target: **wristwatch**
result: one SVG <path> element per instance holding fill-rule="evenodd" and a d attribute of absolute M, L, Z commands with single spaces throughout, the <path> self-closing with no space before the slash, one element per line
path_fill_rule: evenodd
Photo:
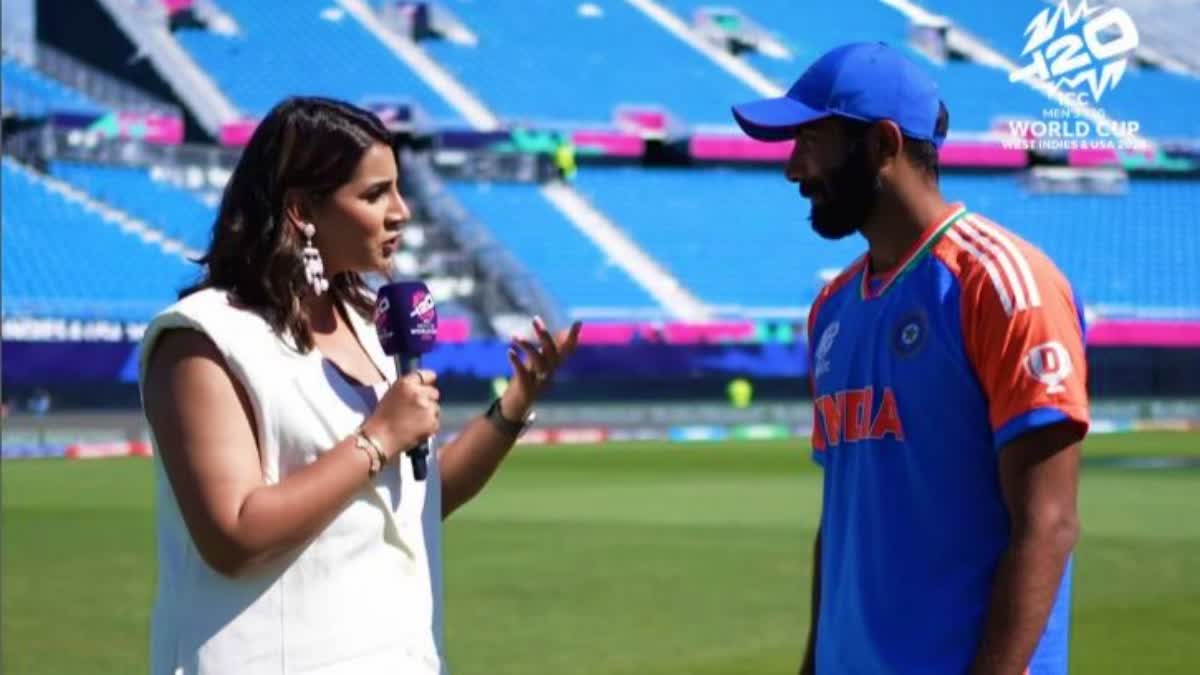
<path fill-rule="evenodd" d="M 501 411 L 500 404 L 500 398 L 495 398 L 485 413 L 485 418 L 501 433 L 514 439 L 520 438 L 534 422 L 536 417 L 536 412 L 531 409 L 522 421 L 513 421 L 506 418 Z"/>

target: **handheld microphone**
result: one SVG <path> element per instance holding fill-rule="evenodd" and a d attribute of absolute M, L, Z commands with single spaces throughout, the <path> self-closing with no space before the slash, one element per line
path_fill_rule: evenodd
<path fill-rule="evenodd" d="M 437 342 L 437 314 L 434 300 L 426 285 L 419 281 L 403 281 L 390 283 L 380 287 L 377 296 L 374 318 L 377 333 L 384 352 L 395 359 L 397 371 L 403 376 L 420 368 L 421 356 L 431 350 Z M 412 463 L 414 477 L 418 480 L 425 480 L 428 471 L 429 441 L 427 439 L 416 447 L 405 451 Z"/>

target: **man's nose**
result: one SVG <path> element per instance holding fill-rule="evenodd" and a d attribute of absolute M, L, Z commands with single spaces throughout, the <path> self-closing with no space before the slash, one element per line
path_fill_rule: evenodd
<path fill-rule="evenodd" d="M 785 176 L 789 182 L 800 183 L 813 177 L 808 162 L 802 161 L 790 161 L 785 168 Z"/>
<path fill-rule="evenodd" d="M 808 172 L 809 164 L 808 159 L 799 148 L 795 146 L 785 166 L 785 176 L 788 181 L 796 183 L 800 182 L 808 177 L 809 171 Z"/>

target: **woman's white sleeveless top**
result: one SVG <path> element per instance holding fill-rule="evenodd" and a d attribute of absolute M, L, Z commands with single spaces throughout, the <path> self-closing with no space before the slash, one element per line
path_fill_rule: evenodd
<path fill-rule="evenodd" d="M 155 447 L 158 586 L 151 627 L 151 666 L 153 675 L 395 675 L 444 673 L 441 588 L 441 496 L 436 454 L 430 457 L 428 479 L 416 482 L 406 457 L 388 464 L 320 534 L 285 559 L 242 578 L 230 579 L 212 570 L 199 555 L 183 519 Z M 301 355 L 289 338 L 278 336 L 261 317 L 232 303 L 227 292 L 211 289 L 194 293 L 163 312 L 150 325 L 141 344 L 141 381 L 155 341 L 166 329 L 189 328 L 204 332 L 216 346 L 253 405 L 263 481 L 276 484 L 355 432 L 375 404 L 315 350 Z M 396 378 L 395 367 L 379 347 L 374 326 L 347 307 L 360 342 L 390 383 Z"/>

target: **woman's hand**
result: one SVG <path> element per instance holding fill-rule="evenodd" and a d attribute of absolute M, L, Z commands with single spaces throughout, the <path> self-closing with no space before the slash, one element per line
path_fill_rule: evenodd
<path fill-rule="evenodd" d="M 551 383 L 555 372 L 570 356 L 576 348 L 582 323 L 577 321 L 567 330 L 561 331 L 553 337 L 540 317 L 534 317 L 532 324 L 537 341 L 514 336 L 508 357 L 514 373 L 501 399 L 500 410 L 505 419 L 516 421 L 525 419 L 535 402 Z M 522 360 L 521 351 L 526 357 Z"/>
<path fill-rule="evenodd" d="M 390 458 L 401 452 L 414 447 L 437 432 L 440 425 L 440 394 L 436 386 L 436 374 L 429 370 L 418 370 L 400 378 L 394 382 L 378 403 L 375 411 L 363 426 L 364 432 L 378 441 Z"/>

